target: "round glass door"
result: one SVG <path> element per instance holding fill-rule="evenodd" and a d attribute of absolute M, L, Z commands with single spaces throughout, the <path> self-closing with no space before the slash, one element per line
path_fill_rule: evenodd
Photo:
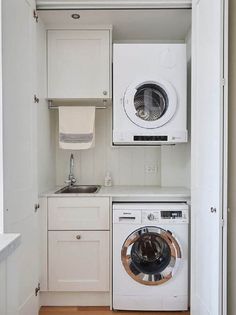
<path fill-rule="evenodd" d="M 160 228 L 150 226 L 152 227 L 143 227 L 133 232 L 125 241 L 122 247 L 121 254 L 121 259 L 126 272 L 137 282 L 147 285 L 159 285 L 171 279 L 177 270 L 181 257 L 181 251 L 178 243 L 170 232 Z"/>
<path fill-rule="evenodd" d="M 144 84 L 139 87 L 136 92 L 134 96 L 134 106 L 136 110 L 136 116 L 137 116 L 141 119 L 147 121 L 155 121 L 159 119 L 164 115 L 168 108 L 168 97 L 164 89 L 163 90 L 160 86 L 153 84 Z"/>
<path fill-rule="evenodd" d="M 174 89 L 170 83 L 162 80 L 157 81 L 153 81 L 137 82 L 128 87 L 125 93 L 124 98 L 124 108 L 127 115 L 130 120 L 134 123 L 140 127 L 145 128 L 157 128 L 167 123 L 173 116 L 176 111 L 177 105 L 177 97 L 176 93 Z"/>

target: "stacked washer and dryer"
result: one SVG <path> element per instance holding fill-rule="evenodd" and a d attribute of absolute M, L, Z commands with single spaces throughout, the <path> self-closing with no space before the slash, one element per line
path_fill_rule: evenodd
<path fill-rule="evenodd" d="M 189 211 L 187 203 L 172 203 L 167 201 L 160 203 L 113 203 L 113 309 L 120 310 L 168 311 L 188 310 L 188 263 Z M 139 145 L 144 146 L 182 143 L 187 142 L 187 107 L 186 103 L 187 91 L 187 77 L 186 44 L 114 44 L 113 59 L 113 145 Z"/>

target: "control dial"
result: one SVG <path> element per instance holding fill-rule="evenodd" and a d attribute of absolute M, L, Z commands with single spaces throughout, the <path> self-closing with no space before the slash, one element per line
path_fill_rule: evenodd
<path fill-rule="evenodd" d="M 148 220 L 153 221 L 155 218 L 153 214 L 151 212 L 149 215 L 148 213 L 148 217 L 147 215 Z"/>

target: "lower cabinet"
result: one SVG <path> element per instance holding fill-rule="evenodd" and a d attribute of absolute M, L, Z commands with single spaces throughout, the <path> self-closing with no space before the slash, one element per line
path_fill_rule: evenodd
<path fill-rule="evenodd" d="M 109 231 L 86 231 L 48 231 L 48 238 L 49 272 L 49 291 L 109 291 Z"/>

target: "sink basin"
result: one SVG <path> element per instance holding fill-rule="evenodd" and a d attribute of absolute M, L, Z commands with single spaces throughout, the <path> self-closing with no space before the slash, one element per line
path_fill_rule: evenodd
<path fill-rule="evenodd" d="M 73 186 L 68 186 L 64 187 L 61 189 L 55 192 L 57 194 L 62 194 L 67 193 L 65 194 L 76 193 L 97 193 L 101 186 L 97 185 L 71 185 Z"/>

